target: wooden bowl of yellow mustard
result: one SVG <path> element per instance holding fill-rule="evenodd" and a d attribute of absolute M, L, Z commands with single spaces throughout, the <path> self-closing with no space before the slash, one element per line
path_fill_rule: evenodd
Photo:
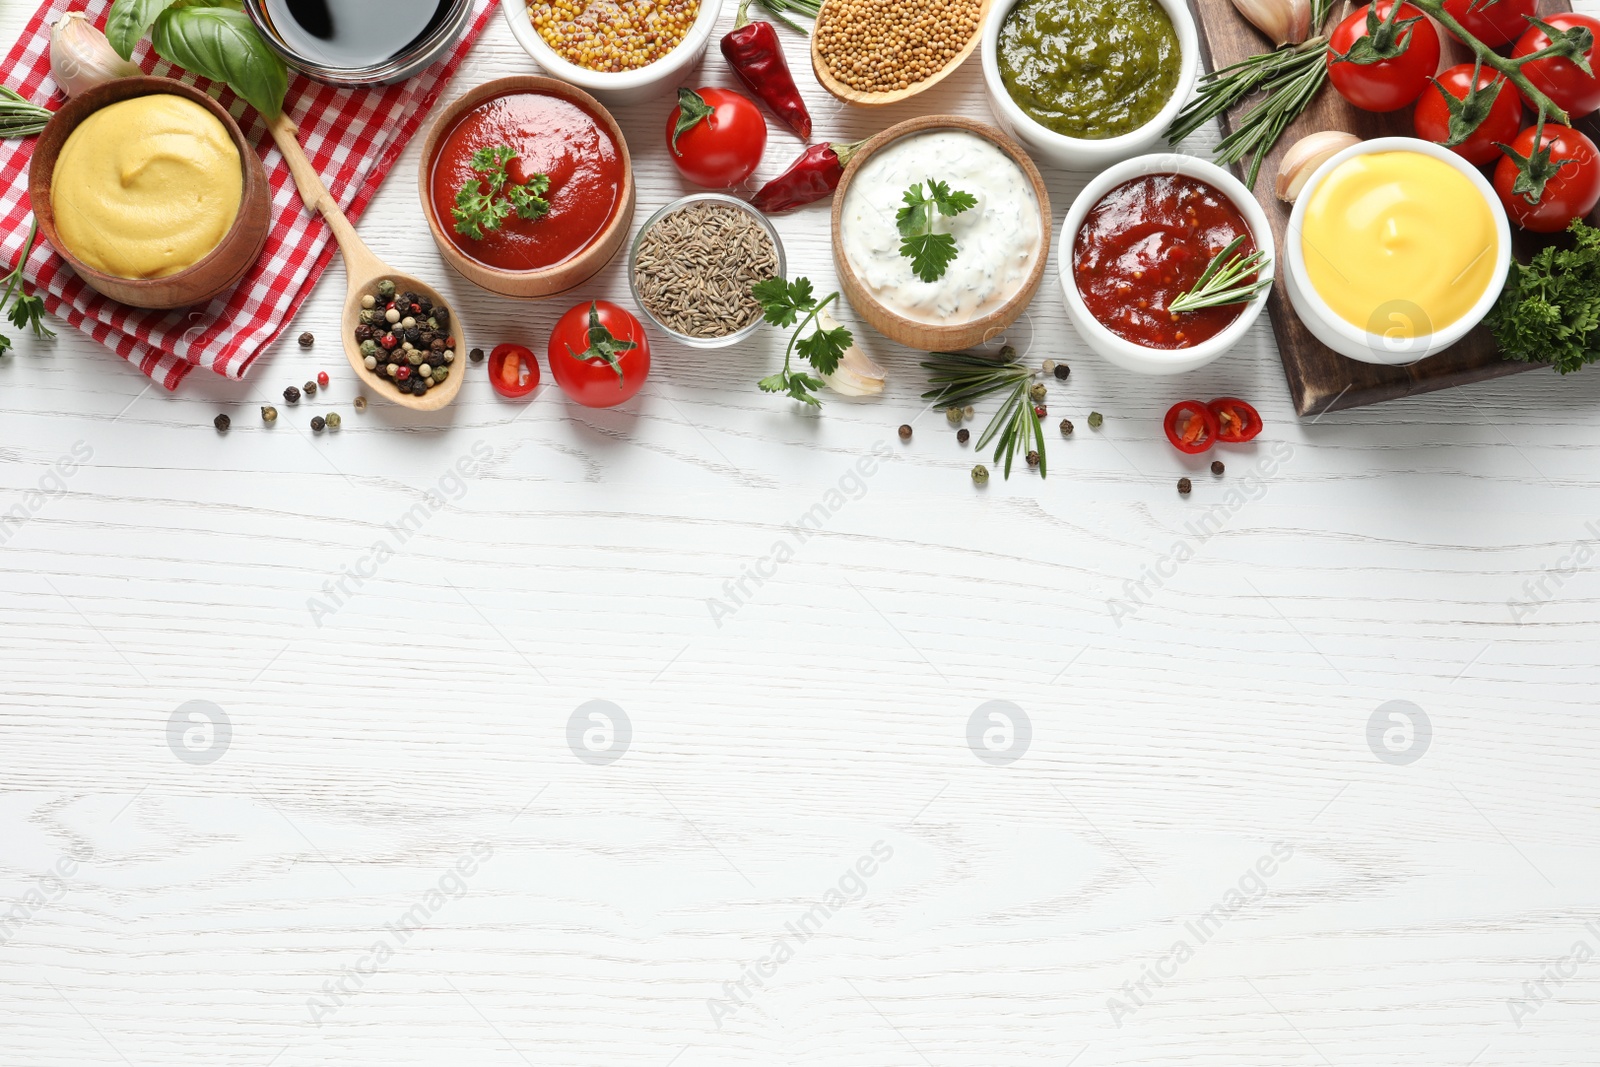
<path fill-rule="evenodd" d="M 29 196 L 43 236 L 89 286 L 114 300 L 145 309 L 173 309 L 204 303 L 235 288 L 262 253 L 270 223 L 270 191 L 262 162 L 231 116 L 214 99 L 191 86 L 167 78 L 137 77 L 108 82 L 72 99 L 59 110 L 39 136 L 30 167 Z"/>

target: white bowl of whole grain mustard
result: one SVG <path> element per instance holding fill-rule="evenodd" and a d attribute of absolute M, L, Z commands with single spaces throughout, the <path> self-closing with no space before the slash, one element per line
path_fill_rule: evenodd
<path fill-rule="evenodd" d="M 1115 6 L 1088 0 L 995 0 L 986 17 L 980 49 L 983 74 L 990 109 L 998 125 L 1046 163 L 1065 169 L 1089 171 L 1156 149 L 1192 91 L 1200 68 L 1197 30 L 1185 0 L 1130 0 Z M 1113 33 L 1105 20 L 1119 20 Z"/>
<path fill-rule="evenodd" d="M 586 65 L 559 53 L 534 23 L 534 17 L 550 19 L 545 30 L 560 38 L 575 11 L 581 20 L 588 7 L 614 15 L 618 8 L 610 3 L 590 4 L 589 0 L 568 0 L 560 6 L 539 0 L 529 5 L 517 0 L 506 0 L 501 5 L 515 39 L 550 76 L 574 84 L 612 106 L 624 106 L 658 99 L 675 101 L 675 90 L 702 58 L 721 12 L 722 0 L 660 0 L 658 18 L 673 18 L 680 14 L 690 20 L 677 42 L 666 47 L 644 41 L 644 31 L 626 37 L 603 25 L 595 27 L 601 39 L 592 47 L 596 50 L 631 47 L 644 50 L 628 63 L 658 51 L 664 53 L 639 66 L 614 71 Z M 658 22 L 641 28 L 660 37 L 663 32 Z"/>
<path fill-rule="evenodd" d="M 1311 333 L 1331 349 L 1357 361 L 1386 365 L 1407 365 L 1455 344 L 1483 319 L 1498 298 L 1511 259 L 1511 232 L 1503 206 L 1483 174 L 1455 153 L 1430 142 L 1407 137 L 1386 137 L 1360 142 L 1332 156 L 1315 171 L 1296 200 L 1289 219 L 1283 275 L 1292 307 Z"/>
<path fill-rule="evenodd" d="M 864 143 L 847 166 L 833 199 L 832 244 L 841 291 L 858 314 L 887 338 L 921 351 L 964 349 L 997 337 L 1023 313 L 1038 288 L 1049 252 L 1052 213 L 1043 180 L 1028 154 L 998 130 L 974 119 L 951 115 L 928 115 L 896 124 Z M 918 276 L 914 259 L 904 255 L 896 217 L 913 185 L 926 195 L 930 179 L 973 198 L 970 208 L 930 219 L 933 233 L 953 237 L 956 251 L 940 275 L 931 279 Z"/>
<path fill-rule="evenodd" d="M 1261 314 L 1271 290 L 1264 288 L 1246 303 L 1173 315 L 1165 306 L 1198 280 L 1206 265 L 1238 235 L 1247 238 L 1236 254 L 1260 250 L 1268 257 L 1259 277 L 1277 276 L 1277 252 L 1269 220 L 1250 191 L 1226 170 L 1199 158 L 1176 152 L 1140 156 L 1111 166 L 1089 182 L 1070 206 L 1060 235 L 1059 278 L 1068 315 L 1080 336 L 1099 356 L 1125 369 L 1156 376 L 1183 373 L 1213 363 L 1242 339 Z"/>

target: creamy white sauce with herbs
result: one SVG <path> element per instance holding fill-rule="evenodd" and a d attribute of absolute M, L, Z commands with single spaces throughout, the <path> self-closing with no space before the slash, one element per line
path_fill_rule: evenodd
<path fill-rule="evenodd" d="M 868 158 L 851 181 L 840 216 L 841 242 L 849 265 L 863 284 L 884 306 L 906 318 L 929 324 L 970 322 L 998 309 L 1021 289 L 1041 251 L 1042 235 L 1038 203 L 1028 176 L 1012 158 L 989 141 L 966 131 L 937 130 L 901 138 Z M 953 217 L 938 216 L 933 232 L 953 234 L 957 244 L 957 256 L 938 280 L 927 283 L 914 276 L 911 259 L 901 255 L 896 213 L 904 206 L 903 196 L 913 184 L 922 183 L 925 194 L 929 179 L 947 182 L 951 190 L 965 191 L 977 198 L 976 206 Z"/>

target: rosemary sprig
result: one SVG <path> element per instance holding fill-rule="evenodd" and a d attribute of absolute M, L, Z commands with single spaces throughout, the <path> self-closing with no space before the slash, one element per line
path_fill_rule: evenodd
<path fill-rule="evenodd" d="M 821 0 L 756 0 L 778 22 L 803 35 L 809 36 L 808 30 L 788 17 L 788 12 L 793 11 L 814 20 L 820 15 Z M 742 22 L 744 9 L 742 4 L 740 12 Z"/>
<path fill-rule="evenodd" d="M 1270 275 L 1246 282 L 1242 279 L 1262 270 L 1269 260 L 1265 252 L 1259 249 L 1247 256 L 1238 256 L 1237 252 L 1245 240 L 1244 235 L 1235 238 L 1214 257 L 1191 289 L 1181 294 L 1167 306 L 1170 312 L 1184 312 L 1248 302 L 1273 283 Z"/>
<path fill-rule="evenodd" d="M 33 104 L 10 88 L 0 85 L 0 138 L 19 138 L 37 135 L 43 130 L 53 113 L 47 109 Z"/>
<path fill-rule="evenodd" d="M 1016 357 L 1015 349 L 1007 346 L 1001 350 L 1002 362 L 965 353 L 933 352 L 920 365 L 930 371 L 930 384 L 935 386 L 921 394 L 935 408 L 962 407 L 994 393 L 1009 389 L 1009 395 L 978 438 L 975 447 L 980 449 L 998 437 L 993 459 L 998 463 L 1003 459 L 1003 474 L 1008 479 L 1017 451 L 1038 451 L 1040 477 L 1047 475 L 1044 436 L 1028 392 L 1034 376 Z"/>

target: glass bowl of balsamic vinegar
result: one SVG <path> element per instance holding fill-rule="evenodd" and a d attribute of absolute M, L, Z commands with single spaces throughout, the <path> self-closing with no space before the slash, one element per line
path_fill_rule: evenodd
<path fill-rule="evenodd" d="M 341 87 L 371 87 L 404 80 L 443 58 L 464 33 L 472 11 L 472 0 L 243 0 L 246 12 L 270 46 L 290 67 L 317 81 Z"/>

